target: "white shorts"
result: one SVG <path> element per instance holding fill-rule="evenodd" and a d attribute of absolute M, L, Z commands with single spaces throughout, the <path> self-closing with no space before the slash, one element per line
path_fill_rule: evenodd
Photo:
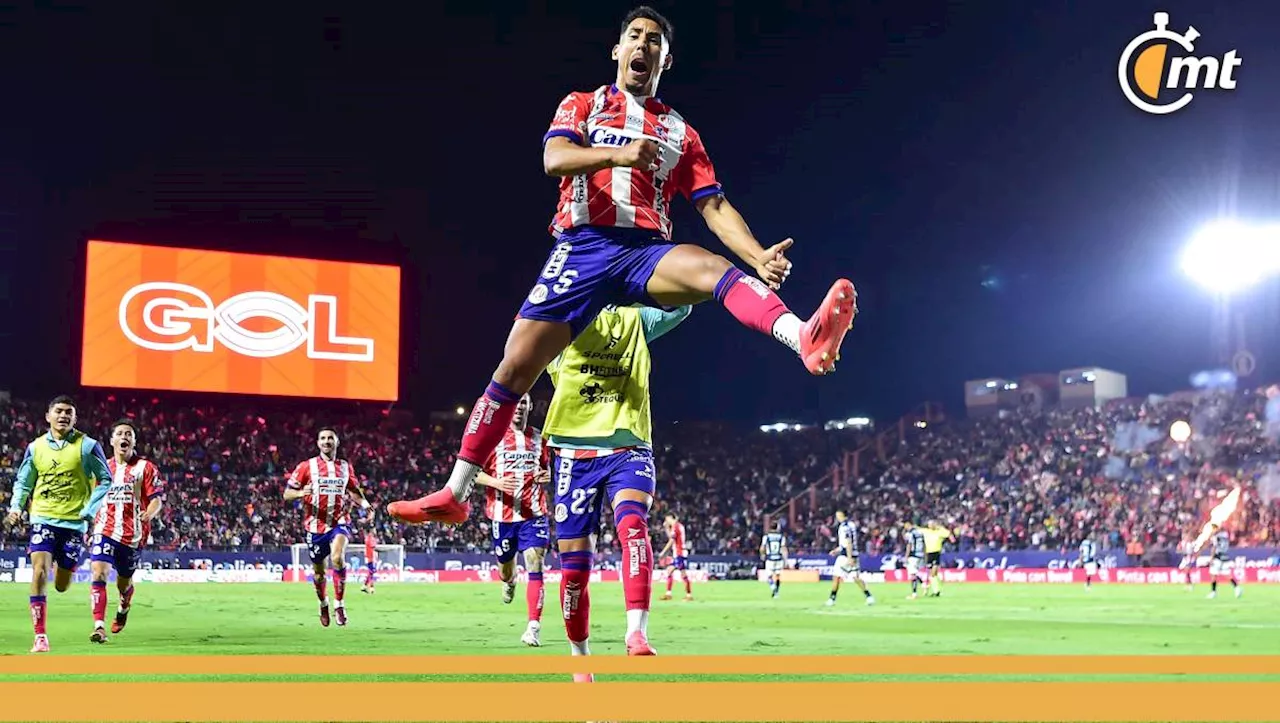
<path fill-rule="evenodd" d="M 1231 560 L 1222 560 L 1215 557 L 1210 559 L 1209 566 L 1210 575 L 1216 576 L 1221 575 L 1230 575 L 1234 566 Z"/>
<path fill-rule="evenodd" d="M 1097 562 L 1086 562 L 1083 566 L 1085 572 L 1087 576 L 1097 576 L 1098 566 Z"/>
<path fill-rule="evenodd" d="M 784 569 L 784 560 L 765 560 L 765 571 L 771 574 L 779 572 Z"/>
<path fill-rule="evenodd" d="M 846 555 L 840 555 L 836 559 L 833 571 L 833 577 L 841 577 L 845 582 L 849 582 L 857 578 L 860 573 L 858 557 L 851 558 Z"/>
<path fill-rule="evenodd" d="M 906 570 L 908 578 L 914 578 L 919 576 L 921 569 L 922 559 L 917 557 L 906 557 Z"/>

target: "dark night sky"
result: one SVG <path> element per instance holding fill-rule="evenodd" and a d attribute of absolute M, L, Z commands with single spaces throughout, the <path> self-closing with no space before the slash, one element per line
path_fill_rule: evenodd
<path fill-rule="evenodd" d="M 1177 272 L 1177 251 L 1198 223 L 1225 211 L 1268 217 L 1280 199 L 1280 110 L 1274 89 L 1280 64 L 1280 8 L 1269 2 L 976 1 L 972 2 L 655 2 L 675 23 L 674 63 L 659 92 L 701 131 L 729 197 L 765 244 L 793 235 L 795 270 L 783 296 L 806 316 L 838 272 L 859 285 L 863 312 L 836 377 L 812 380 L 780 346 L 741 329 L 714 303 L 699 307 L 684 327 L 655 346 L 655 411 L 662 418 L 821 419 L 854 414 L 895 415 L 928 398 L 959 406 L 963 379 L 1097 364 L 1128 373 L 1134 393 L 1176 389 L 1209 359 L 1210 299 Z M 83 237 L 145 223 L 149 239 L 336 257 L 397 259 L 407 264 L 411 297 L 404 398 L 418 408 L 441 408 L 474 398 L 497 361 L 509 322 L 551 247 L 545 229 L 555 201 L 556 183 L 541 173 L 539 140 L 563 94 L 612 82 L 611 46 L 629 3 L 516 2 L 403 4 L 269 3 L 57 4 L 0 12 L 0 240 L 8 257 L 0 274 L 10 322 L 1 387 L 41 394 L 73 383 L 76 338 L 60 321 L 81 304 L 73 262 Z M 1234 93 L 1202 93 L 1182 112 L 1156 118 L 1129 106 L 1116 84 L 1117 57 L 1131 37 L 1150 29 L 1153 10 L 1170 11 L 1174 31 L 1197 26 L 1206 55 L 1237 49 L 1244 61 Z M 1274 288 L 1254 293 L 1251 333 L 1266 372 L 1276 368 Z M 368 244 L 336 239 L 308 218 L 326 204 L 336 225 L 365 222 Z M 717 246 L 690 208 L 680 201 L 676 238 Z M 185 215 L 172 212 L 177 178 L 196 190 Z M 295 227 L 286 231 L 257 220 L 277 211 Z M 299 183 L 281 196 L 266 182 L 282 175 Z"/>

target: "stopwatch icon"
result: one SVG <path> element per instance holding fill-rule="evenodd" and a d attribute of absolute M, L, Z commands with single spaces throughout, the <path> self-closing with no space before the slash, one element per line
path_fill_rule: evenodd
<path fill-rule="evenodd" d="M 1141 34 L 1134 38 L 1125 49 L 1120 58 L 1118 69 L 1119 83 L 1127 99 L 1136 106 L 1147 112 L 1155 114 L 1166 114 L 1174 112 L 1186 106 L 1193 99 L 1193 93 L 1187 92 L 1174 102 L 1159 105 L 1150 103 L 1144 100 L 1134 91 L 1130 74 L 1130 64 L 1133 54 L 1140 48 L 1155 41 L 1165 41 L 1176 43 L 1188 53 L 1194 52 L 1194 40 L 1201 36 L 1194 27 L 1189 26 L 1185 34 L 1180 35 L 1168 30 L 1169 16 L 1167 12 L 1155 12 L 1153 18 L 1155 29 Z M 1159 58 L 1163 60 L 1164 52 L 1156 47 L 1151 47 L 1138 57 L 1140 62 L 1147 52 L 1157 52 Z"/>

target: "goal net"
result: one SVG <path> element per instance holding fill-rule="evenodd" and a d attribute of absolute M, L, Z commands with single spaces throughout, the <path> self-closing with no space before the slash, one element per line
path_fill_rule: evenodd
<path fill-rule="evenodd" d="M 376 569 L 380 571 L 397 571 L 391 579 L 398 579 L 399 573 L 403 571 L 405 560 L 405 546 L 380 544 L 375 546 L 376 556 Z M 291 545 L 291 569 L 300 572 L 309 577 L 312 566 L 309 554 L 309 546 L 304 542 Z M 364 545 L 348 544 L 345 553 L 346 566 L 353 571 L 365 570 Z"/>

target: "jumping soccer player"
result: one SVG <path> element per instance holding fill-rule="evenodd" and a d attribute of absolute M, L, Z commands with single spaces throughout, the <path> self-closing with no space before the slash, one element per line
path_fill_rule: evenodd
<path fill-rule="evenodd" d="M 782 532 L 783 526 L 779 520 L 775 525 L 775 530 L 763 536 L 760 548 L 760 554 L 770 581 L 771 597 L 775 598 L 780 594 L 781 574 L 787 563 L 788 553 L 786 539 Z"/>
<path fill-rule="evenodd" d="M 928 567 L 929 580 L 928 584 L 930 596 L 937 597 L 941 595 L 941 558 L 944 542 L 956 542 L 950 530 L 944 527 L 936 520 L 932 520 L 922 532 L 925 542 L 926 563 Z"/>
<path fill-rule="evenodd" d="M 1097 547 L 1092 538 L 1087 536 L 1080 544 L 1079 553 L 1079 561 L 1084 570 L 1086 576 L 1085 585 L 1086 590 L 1091 589 L 1091 585 L 1092 579 L 1096 576 L 1098 571 L 1097 554 Z"/>
<path fill-rule="evenodd" d="M 836 511 L 835 516 L 838 525 L 837 534 L 837 547 L 828 553 L 837 555 L 832 577 L 832 588 L 826 604 L 829 608 L 835 605 L 841 582 L 851 580 L 861 589 L 868 607 L 876 602 L 861 577 L 860 562 L 860 548 L 857 525 L 842 511 Z"/>
<path fill-rule="evenodd" d="M 906 550 L 906 572 L 911 584 L 911 593 L 907 599 L 917 599 L 919 587 L 922 581 L 921 571 L 926 555 L 926 540 L 922 530 L 912 522 L 903 523 L 904 531 L 904 539 Z"/>
<path fill-rule="evenodd" d="M 677 514 L 672 513 L 667 515 L 664 521 L 664 529 L 668 537 L 667 542 L 657 558 L 663 558 L 668 550 L 672 550 L 672 561 L 667 571 L 666 591 L 662 599 L 667 600 L 672 599 L 672 589 L 676 571 L 680 572 L 683 578 L 686 593 L 684 600 L 692 601 L 691 582 L 687 567 L 687 555 L 685 529 Z"/>
<path fill-rule="evenodd" d="M 46 408 L 47 433 L 28 445 L 15 478 L 10 506 L 5 522 L 9 527 L 20 523 L 24 510 L 30 502 L 30 532 L 29 553 L 32 566 L 29 607 L 35 635 L 32 653 L 49 652 L 50 646 L 46 631 L 47 600 L 46 587 L 51 568 L 56 565 L 54 587 L 59 594 L 68 590 L 81 555 L 88 522 L 95 516 L 112 480 L 105 455 L 100 443 L 76 429 L 77 415 L 75 402 L 64 394 L 53 399 Z"/>
<path fill-rule="evenodd" d="M 526 592 L 527 625 L 520 641 L 532 647 L 540 647 L 540 624 L 544 601 L 543 566 L 549 541 L 548 509 L 545 485 L 550 480 L 548 452 L 543 444 L 541 431 L 528 426 L 533 401 L 526 394 L 520 402 L 507 434 L 491 456 L 476 481 L 486 488 L 485 514 L 491 522 L 495 554 L 499 562 L 500 577 L 504 584 L 502 600 L 505 605 L 513 601 L 516 588 L 516 554 L 522 555 L 528 576 Z"/>
<path fill-rule="evenodd" d="M 330 623 L 330 605 L 326 590 L 326 562 L 331 560 L 334 586 L 334 603 L 337 626 L 347 625 L 344 600 L 346 575 L 345 552 L 351 534 L 349 529 L 350 521 L 347 508 L 349 494 L 358 499 L 362 508 L 368 510 L 370 505 L 358 483 L 356 475 L 350 463 L 335 456 L 340 438 L 333 427 L 323 427 L 318 431 L 317 444 L 320 454 L 300 463 L 287 479 L 287 486 L 283 496 L 286 501 L 301 499 L 310 558 L 313 565 L 313 582 L 320 605 L 319 617 L 322 626 L 328 627 Z"/>
<path fill-rule="evenodd" d="M 160 513 L 165 493 L 165 482 L 155 464 L 136 455 L 137 429 L 132 421 L 123 418 L 112 425 L 110 441 L 114 454 L 107 464 L 111 475 L 111 483 L 95 519 L 91 543 L 92 609 L 94 625 L 91 642 L 106 643 L 105 616 L 107 605 L 107 580 L 109 568 L 115 568 L 120 602 L 111 627 L 112 634 L 120 633 L 126 627 L 134 591 L 132 580 L 143 547 L 149 538 L 151 523 Z"/>
<path fill-rule="evenodd" d="M 557 242 L 508 335 L 503 358 L 468 421 L 447 487 L 416 500 L 393 503 L 388 511 L 405 521 L 461 523 L 471 513 L 468 499 L 485 460 L 503 437 L 522 395 L 529 391 L 546 366 L 586 329 L 603 306 L 640 304 L 666 308 L 716 299 L 744 326 L 773 337 L 799 355 L 810 374 L 830 373 L 857 311 L 854 285 L 846 279 L 837 280 L 814 315 L 802 322 L 775 293 L 792 271 L 786 252 L 793 243 L 790 238 L 764 249 L 722 191 L 700 135 L 669 106 L 655 98 L 661 74 L 671 66 L 672 25 L 651 7 L 638 7 L 627 15 L 611 56 L 616 63 L 616 82 L 588 92 L 572 92 L 560 102 L 543 142 L 544 172 L 560 179 L 560 200 L 550 229 Z M 677 193 L 693 202 L 710 231 L 760 278 L 750 277 L 727 260 L 695 244 L 673 244 L 669 208 Z"/>
<path fill-rule="evenodd" d="M 377 565 L 377 539 L 371 529 L 365 533 L 364 540 L 364 545 L 366 573 L 361 589 L 361 593 L 374 594 L 375 590 Z"/>

